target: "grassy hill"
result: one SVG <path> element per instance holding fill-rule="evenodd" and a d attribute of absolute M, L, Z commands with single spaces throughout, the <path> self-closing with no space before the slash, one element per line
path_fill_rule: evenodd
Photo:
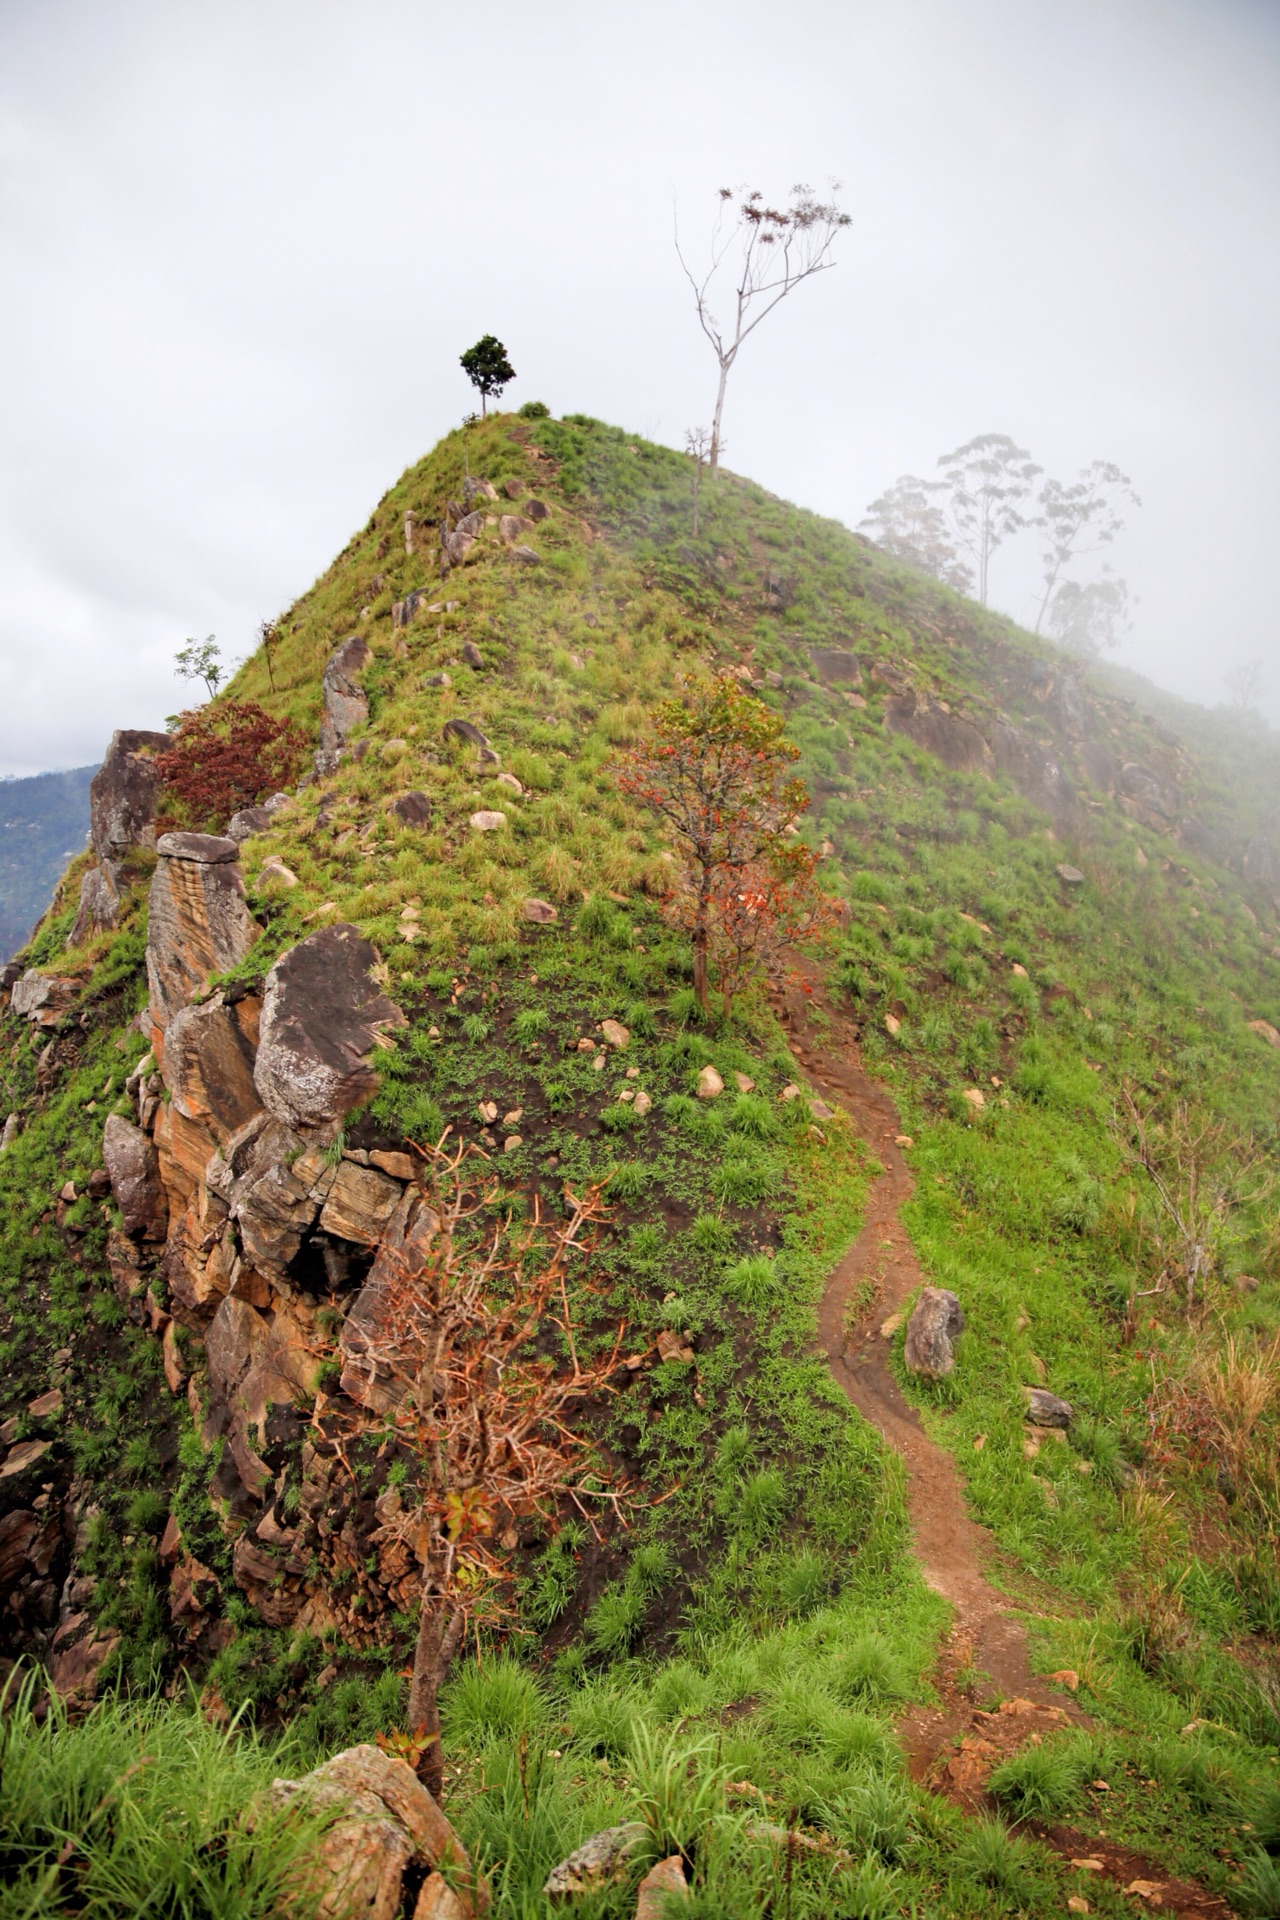
<path fill-rule="evenodd" d="M 84 845 L 89 822 L 88 789 L 95 768 L 87 767 L 0 782 L 0 961 L 7 960 L 27 939 L 44 910 L 64 867 Z"/>
<path fill-rule="evenodd" d="M 237 972 L 241 988 L 325 920 L 351 922 L 374 942 L 408 1025 L 379 1057 L 381 1091 L 339 1144 L 361 1152 L 452 1127 L 484 1143 L 483 1101 L 520 1118 L 493 1157 L 512 1208 L 606 1177 L 612 1221 L 579 1295 L 596 1350 L 624 1324 L 638 1349 L 671 1332 L 694 1353 L 643 1367 L 584 1416 L 601 1460 L 632 1492 L 624 1519 L 527 1528 L 514 1552 L 515 1613 L 459 1663 L 446 1714 L 450 1817 L 490 1865 L 500 1914 L 539 1913 L 545 1872 L 582 1835 L 637 1813 L 695 1864 L 698 1914 L 1060 1913 L 1069 1894 L 1105 1914 L 1134 1905 L 1018 1819 L 1106 1835 L 1250 1911 L 1275 1912 L 1280 1588 L 1275 1546 L 1280 1252 L 1276 1180 L 1280 1072 L 1280 921 L 1267 850 L 1279 762 L 1268 735 L 1238 754 L 1222 728 L 1073 663 L 852 535 L 729 474 L 702 489 L 700 535 L 691 534 L 689 461 L 596 422 L 496 418 L 454 433 L 401 480 L 229 690 L 317 732 L 326 659 L 352 631 L 368 639 L 370 719 L 335 772 L 298 788 L 241 856 L 262 939 Z M 186 1672 L 214 1717 L 242 1709 L 263 1740 L 240 1763 L 280 1772 L 397 1723 L 412 1629 L 367 1566 L 335 1584 L 325 1625 L 272 1627 L 235 1585 L 236 1513 L 184 1396 L 169 1393 L 145 1308 L 111 1280 L 112 1207 L 89 1193 L 107 1112 L 133 1113 L 124 1082 L 143 1052 L 146 855 L 116 931 L 69 952 L 80 866 L 73 866 L 24 958 L 76 982 L 75 1015 L 53 1034 L 5 1021 L 4 1101 L 26 1124 L 0 1161 L 0 1349 L 7 1441 L 50 1440 L 36 1467 L 0 1483 L 0 1511 L 67 1512 L 49 1565 L 114 1642 L 102 1679 L 182 1700 Z M 614 778 L 618 750 L 644 736 L 655 702 L 707 670 L 740 670 L 787 718 L 814 801 L 808 828 L 845 919 L 819 964 L 807 1019 L 835 1047 L 853 1025 L 864 1064 L 895 1099 L 915 1189 L 903 1218 L 928 1279 L 957 1292 L 968 1318 L 953 1376 L 931 1388 L 908 1373 L 888 1322 L 897 1379 L 991 1537 L 987 1574 L 1026 1614 L 1038 1673 L 1073 1672 L 1087 1721 L 1003 1762 L 984 1816 L 910 1779 L 896 1732 L 912 1703 L 995 1704 L 988 1675 L 935 1666 L 949 1614 L 916 1565 L 899 1461 L 843 1398 L 812 1342 L 823 1280 L 858 1232 L 884 1145 L 779 1093 L 802 1074 L 768 996 L 748 996 L 728 1025 L 699 1017 L 685 942 L 662 921 L 668 847 Z M 514 553 L 491 526 L 443 581 L 433 536 L 406 550 L 405 514 L 428 528 L 472 476 L 547 507 Z M 0 1855 L 22 1867 L 26 1913 L 54 1912 L 67 1786 L 51 1758 L 23 1812 L 0 1816 Z M 170 1514 L 218 1589 L 196 1624 L 176 1611 L 160 1537 Z M 9 1652 L 47 1658 L 59 1607 L 34 1584 Z M 1022 1389 L 1040 1384 L 1076 1408 L 1066 1442 L 1036 1443 Z M 176 1862 L 226 1825 L 226 1804 L 196 1797 Z M 312 1406 L 268 1458 L 296 1489 Z M 454 716 L 478 726 L 499 758 L 485 768 L 441 732 Z M 625 1056 L 578 1050 L 608 1017 L 632 1031 Z M 410 789 L 431 802 L 427 827 L 404 827 L 391 804 Z M 358 1533 L 384 1480 L 374 1465 L 348 1512 Z M 625 1061 L 654 1102 L 644 1118 L 623 1101 Z M 708 1061 L 730 1091 L 713 1105 L 691 1096 Z M 798 1859 L 768 1836 L 780 1824 L 813 1840 Z M 630 1913 L 633 1884 L 583 1911 Z M 530 896 L 557 907 L 555 926 L 529 926 Z M 26 1407 L 55 1385 L 64 1405 L 43 1419 Z M 473 831 L 478 809 L 503 813 L 503 830 Z M 229 1910 L 269 1911 L 269 1887 Z"/>

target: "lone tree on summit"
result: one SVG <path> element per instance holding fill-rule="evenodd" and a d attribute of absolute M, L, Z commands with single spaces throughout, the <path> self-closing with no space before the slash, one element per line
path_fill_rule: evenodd
<path fill-rule="evenodd" d="M 516 377 L 514 368 L 509 364 L 504 345 L 492 334 L 487 334 L 460 356 L 460 364 L 471 382 L 481 394 L 483 418 L 487 413 L 487 398 L 491 395 L 498 396 L 509 382 Z"/>
<path fill-rule="evenodd" d="M 719 380 L 711 431 L 709 463 L 712 476 L 717 473 L 721 442 L 721 423 L 728 375 L 745 340 L 774 308 L 803 281 L 835 265 L 830 253 L 839 231 L 852 221 L 836 204 L 820 201 L 809 186 L 793 186 L 790 206 L 780 209 L 765 205 L 759 190 L 721 188 L 710 248 L 710 264 L 700 280 L 689 267 L 676 234 L 676 254 L 694 292 L 699 324 L 718 358 Z M 739 242 L 731 326 L 722 325 L 712 311 L 713 287 L 737 236 Z"/>

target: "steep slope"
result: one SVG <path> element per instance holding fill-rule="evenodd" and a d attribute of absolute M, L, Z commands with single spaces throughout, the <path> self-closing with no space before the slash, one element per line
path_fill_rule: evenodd
<path fill-rule="evenodd" d="M 155 840 L 145 743 L 127 759 L 137 819 L 73 869 L 26 955 L 7 1028 L 10 1141 L 1 1160 L 7 1395 L 0 1551 L 11 1650 L 48 1658 L 63 1689 L 194 1669 L 214 1699 L 285 1717 L 319 1747 L 394 1723 L 412 1621 L 413 1569 L 375 1539 L 392 1486 L 385 1456 L 339 1473 L 346 1409 L 363 1405 L 350 1345 L 373 1262 L 420 1206 L 412 1147 L 447 1123 L 491 1154 L 509 1206 L 560 1208 L 562 1190 L 607 1177 L 613 1220 L 576 1301 L 601 1352 L 623 1323 L 637 1363 L 586 1417 L 604 1468 L 631 1493 L 625 1521 L 522 1526 L 508 1552 L 531 1671 L 457 1684 L 448 1730 L 460 1822 L 502 1862 L 510 1911 L 591 1818 L 628 1815 L 639 1728 L 713 1728 L 733 1777 L 872 1863 L 852 1894 L 830 1853 L 807 1858 L 795 1911 L 966 1910 L 1007 1893 L 1032 1911 L 1061 1910 L 1053 1857 L 986 1841 L 898 1782 L 888 1728 L 900 1700 L 922 1701 L 945 1608 L 919 1578 L 894 1461 L 811 1355 L 823 1278 L 854 1240 L 880 1154 L 905 1155 L 915 1190 L 886 1223 L 933 1284 L 955 1289 L 968 1320 L 953 1375 L 932 1387 L 905 1372 L 886 1266 L 858 1270 L 846 1322 L 967 1497 L 977 1577 L 1022 1613 L 1033 1667 L 1074 1673 L 1093 1730 L 993 1776 L 1008 1810 L 1080 1824 L 1104 1773 L 1110 1834 L 1174 1870 L 1227 1889 L 1236 1831 L 1273 1745 L 1280 1574 L 1257 1540 L 1274 1526 L 1275 1150 L 1280 1074 L 1280 926 L 1266 812 L 1130 697 L 844 532 L 729 476 L 703 494 L 700 538 L 690 534 L 688 462 L 592 422 L 500 418 L 453 435 L 401 481 L 229 691 L 298 721 L 318 743 L 315 775 L 223 837 Z M 617 749 L 643 734 L 653 702 L 707 667 L 735 672 L 787 713 L 846 918 L 803 1021 L 816 1092 L 839 1055 L 896 1099 L 904 1138 L 886 1144 L 780 1093 L 802 1073 L 763 996 L 726 1028 L 699 1025 L 683 943 L 661 921 L 669 849 L 611 776 Z M 541 1726 L 545 1824 L 536 1846 L 512 1840 L 512 1743 Z M 936 1677 L 966 1716 L 1008 1679 L 956 1634 Z M 1167 1183 L 1198 1181 L 1196 1289 L 1135 1141 Z M 747 1911 L 778 1864 L 760 1837 L 718 1863 L 725 1911 Z M 1073 1405 L 1067 1438 L 1026 1425 L 1024 1389 L 1043 1385 Z M 729 1091 L 695 1097 L 708 1063 Z"/>

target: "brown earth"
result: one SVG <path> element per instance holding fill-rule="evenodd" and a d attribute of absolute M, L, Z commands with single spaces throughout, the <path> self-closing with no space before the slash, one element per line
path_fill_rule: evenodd
<path fill-rule="evenodd" d="M 890 1342 L 879 1330 L 927 1281 L 899 1215 L 915 1186 L 903 1154 L 901 1121 L 890 1095 L 862 1068 L 856 1027 L 824 996 L 819 973 L 802 960 L 787 986 L 773 991 L 773 1004 L 811 1087 L 848 1116 L 883 1169 L 870 1188 L 865 1222 L 855 1243 L 828 1276 L 819 1309 L 819 1339 L 837 1383 L 905 1463 L 907 1511 L 916 1555 L 926 1583 L 951 1603 L 954 1615 L 932 1679 L 940 1704 L 910 1708 L 898 1726 L 912 1777 L 972 1811 L 991 1803 L 986 1781 L 994 1767 L 1014 1752 L 1069 1724 L 1090 1724 L 1068 1695 L 1030 1670 L 1025 1617 L 983 1572 L 996 1553 L 991 1536 L 969 1516 L 957 1467 L 949 1454 L 928 1437 L 893 1375 Z M 1188 1920 L 1222 1920 L 1230 1909 L 1205 1889 L 1170 1876 L 1158 1862 L 1099 1836 L 1091 1839 L 1071 1828 L 1030 1823 L 1026 1827 L 1068 1863 L 1081 1858 L 1132 1893 L 1137 1907 Z M 978 1694 L 1000 1702 L 993 1712 L 976 1705 Z"/>

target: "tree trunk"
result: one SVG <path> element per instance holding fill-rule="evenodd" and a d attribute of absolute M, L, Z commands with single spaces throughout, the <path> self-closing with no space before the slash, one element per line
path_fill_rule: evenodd
<path fill-rule="evenodd" d="M 712 427 L 709 464 L 710 475 L 714 478 L 717 474 L 720 448 L 721 423 L 730 361 L 722 358 L 720 364 L 720 374 Z"/>

